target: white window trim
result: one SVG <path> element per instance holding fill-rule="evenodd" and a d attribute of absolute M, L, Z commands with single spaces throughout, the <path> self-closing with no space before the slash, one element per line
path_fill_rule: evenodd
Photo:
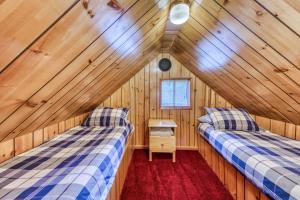
<path fill-rule="evenodd" d="M 191 78 L 165 78 L 167 79 L 162 79 L 160 80 L 159 93 L 159 105 L 161 110 L 179 109 L 183 110 L 188 109 L 192 109 L 191 100 L 192 96 L 191 94 L 192 90 L 191 85 Z M 163 106 L 161 105 L 162 99 L 162 81 L 164 81 L 165 80 L 175 80 L 173 81 L 180 80 L 188 80 L 189 82 L 189 106 Z M 175 95 L 175 91 L 174 94 Z M 175 100 L 175 96 L 174 97 Z"/>

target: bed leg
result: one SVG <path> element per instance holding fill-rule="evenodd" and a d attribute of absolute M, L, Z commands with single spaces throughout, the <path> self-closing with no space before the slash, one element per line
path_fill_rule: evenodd
<path fill-rule="evenodd" d="M 152 153 L 149 149 L 149 161 L 152 161 Z"/>
<path fill-rule="evenodd" d="M 175 150 L 172 154 L 173 159 L 172 157 L 172 160 L 174 164 L 176 161 L 176 152 Z"/>

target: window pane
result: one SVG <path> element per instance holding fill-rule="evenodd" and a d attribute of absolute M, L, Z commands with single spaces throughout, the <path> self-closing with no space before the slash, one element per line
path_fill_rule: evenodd
<path fill-rule="evenodd" d="M 161 89 L 160 93 L 161 99 L 161 107 L 166 107 L 164 108 L 171 107 L 177 108 L 185 107 L 189 107 L 190 105 L 190 81 L 186 79 L 172 79 L 168 80 L 162 80 L 161 83 Z"/>
<path fill-rule="evenodd" d="M 175 106 L 182 107 L 184 107 L 189 106 L 190 96 L 189 98 L 190 93 L 189 80 L 176 80 L 175 83 Z"/>
<path fill-rule="evenodd" d="M 172 80 L 163 80 L 161 84 L 162 84 L 161 87 L 161 106 L 164 107 L 169 107 L 174 106 L 174 81 Z"/>

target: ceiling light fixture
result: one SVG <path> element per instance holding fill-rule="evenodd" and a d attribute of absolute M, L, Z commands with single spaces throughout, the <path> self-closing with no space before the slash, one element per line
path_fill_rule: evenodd
<path fill-rule="evenodd" d="M 170 19 L 171 23 L 176 24 L 174 25 L 179 25 L 184 23 L 188 20 L 189 16 L 189 4 L 184 1 L 175 1 L 172 5 L 170 11 Z"/>

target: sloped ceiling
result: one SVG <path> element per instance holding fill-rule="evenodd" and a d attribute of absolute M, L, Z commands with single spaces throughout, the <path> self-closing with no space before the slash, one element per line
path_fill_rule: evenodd
<path fill-rule="evenodd" d="M 0 71 L 0 141 L 6 140 L 21 134 L 29 132 L 88 110 L 97 104 L 102 98 L 128 79 L 151 59 L 158 54 L 160 47 L 160 39 L 163 35 L 169 7 L 168 1 L 137 0 L 122 0 L 122 10 L 117 10 L 107 6 L 107 0 L 94 0 L 88 1 L 88 9 L 84 8 L 83 1 L 75 0 L 53 0 L 49 1 L 39 0 L 10 0 L 0 2 Z"/>
<path fill-rule="evenodd" d="M 173 55 L 216 90 L 220 94 L 226 98 L 236 106 L 246 108 L 253 113 L 298 124 L 300 124 L 300 54 L 300 2 L 296 0 L 224 0 L 195 0 L 191 6 L 191 17 L 181 28 L 172 46 Z"/>
<path fill-rule="evenodd" d="M 300 70 L 300 13 L 299 0 L 194 0 L 191 4 L 191 17 L 183 26 L 173 26 L 168 20 L 170 1 L 166 0 L 119 0 L 121 7 L 120 11 L 106 5 L 110 0 L 53 0 L 49 1 L 39 0 L 5 0 L 0 2 L 0 142 L 51 124 L 92 109 L 114 91 L 161 51 L 169 51 L 199 77 L 236 106 L 247 108 L 253 113 L 300 124 Z M 88 7 L 84 6 L 83 2 L 88 2 Z"/>

